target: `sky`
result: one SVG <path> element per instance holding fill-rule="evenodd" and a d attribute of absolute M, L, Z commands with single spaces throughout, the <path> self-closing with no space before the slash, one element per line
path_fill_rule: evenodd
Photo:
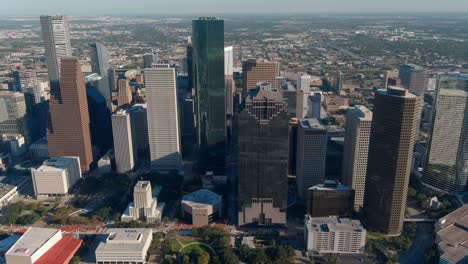
<path fill-rule="evenodd" d="M 160 14 L 183 14 L 212 15 L 232 13 L 353 13 L 424 12 L 468 12 L 468 0 L 0 0 L 0 14 L 12 16 L 52 14 L 83 15 L 107 15 Z"/>

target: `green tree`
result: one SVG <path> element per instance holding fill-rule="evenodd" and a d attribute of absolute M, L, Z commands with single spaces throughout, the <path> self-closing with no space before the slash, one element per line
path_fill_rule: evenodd
<path fill-rule="evenodd" d="M 112 210 L 111 207 L 104 207 L 102 208 L 101 208 L 95 212 L 95 215 L 102 221 L 103 221 L 108 217 L 109 217 L 110 214 Z"/>
<path fill-rule="evenodd" d="M 71 259 L 70 264 L 79 264 L 81 262 L 81 258 L 79 256 L 75 256 Z"/>
<path fill-rule="evenodd" d="M 335 255 L 330 255 L 332 256 L 327 257 L 327 262 L 325 263 L 330 264 L 341 264 L 341 260 Z"/>

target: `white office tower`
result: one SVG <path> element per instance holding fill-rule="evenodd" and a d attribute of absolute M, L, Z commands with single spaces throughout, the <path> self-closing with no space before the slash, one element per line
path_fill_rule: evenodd
<path fill-rule="evenodd" d="M 31 168 L 31 172 L 34 190 L 36 197 L 40 198 L 52 196 L 63 196 L 67 194 L 70 188 L 82 177 L 80 165 L 79 161 L 79 157 L 58 157 L 49 159 L 43 162 L 43 165 L 36 169 Z"/>
<path fill-rule="evenodd" d="M 307 190 L 311 187 L 324 182 L 325 178 L 326 153 L 327 143 L 327 130 L 318 119 L 304 119 L 299 121 L 297 136 L 297 149 L 296 178 L 299 198 L 305 200 L 307 195 Z"/>
<path fill-rule="evenodd" d="M 45 49 L 45 54 L 49 77 L 49 81 L 58 81 L 60 77 L 60 72 L 61 58 L 63 57 L 72 56 L 72 52 L 71 48 L 69 26 L 67 17 L 58 15 L 56 16 L 41 16 L 40 18 L 42 33 L 43 40 Z"/>
<path fill-rule="evenodd" d="M 346 119 L 346 129 L 343 156 L 343 184 L 350 187 L 355 190 L 355 200 L 354 209 L 359 210 L 363 205 L 367 168 L 370 134 L 372 119 L 372 112 L 364 106 L 360 105 L 348 109 Z"/>
<path fill-rule="evenodd" d="M 114 148 L 116 164 L 116 171 L 119 173 L 123 173 L 131 171 L 134 168 L 136 160 L 135 140 L 133 139 L 131 123 L 130 114 L 125 110 L 121 109 L 112 115 L 112 127 L 114 143 Z"/>
<path fill-rule="evenodd" d="M 233 62 L 234 58 L 233 57 L 233 47 L 231 46 L 229 46 L 224 48 L 224 71 L 226 76 L 232 76 L 233 74 Z"/>
<path fill-rule="evenodd" d="M 145 220 L 150 223 L 161 219 L 161 215 L 164 207 L 164 203 L 160 203 L 158 207 L 157 198 L 152 196 L 152 192 L 151 183 L 148 181 L 138 181 L 134 188 L 134 201 L 129 204 L 125 212 L 121 217 L 121 221 L 126 222 L 137 220 Z"/>
<path fill-rule="evenodd" d="M 334 216 L 326 217 L 313 218 L 306 214 L 305 220 L 304 237 L 307 251 L 316 254 L 355 254 L 364 253 L 365 249 L 366 235 L 366 230 L 358 220 L 345 219 Z"/>
<path fill-rule="evenodd" d="M 297 76 L 297 90 L 309 91 L 307 90 L 309 89 L 311 82 L 311 76 L 305 73 L 298 73 Z"/>
<path fill-rule="evenodd" d="M 153 67 L 145 70 L 147 109 L 148 127 L 148 134 L 150 150 L 151 167 L 159 171 L 181 170 L 180 132 L 178 111 L 175 72 L 175 68 L 170 68 L 168 64 L 155 64 Z"/>
<path fill-rule="evenodd" d="M 226 115 L 233 115 L 234 96 L 235 90 L 235 82 L 232 75 L 225 75 L 225 97 Z"/>

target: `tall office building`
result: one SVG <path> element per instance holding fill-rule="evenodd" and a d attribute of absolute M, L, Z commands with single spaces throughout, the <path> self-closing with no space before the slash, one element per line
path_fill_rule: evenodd
<path fill-rule="evenodd" d="M 36 104 L 41 102 L 41 98 L 44 91 L 41 87 L 41 86 L 37 80 L 36 72 L 35 70 L 27 69 L 21 69 L 23 70 L 19 70 L 19 80 L 21 87 L 21 91 L 30 95 L 32 100 L 31 101 L 32 104 Z"/>
<path fill-rule="evenodd" d="M 80 162 L 82 172 L 88 172 L 93 159 L 90 134 L 90 123 L 85 85 L 83 75 L 79 62 L 76 58 L 70 57 L 62 57 L 61 70 L 60 85 L 54 82 L 51 88 L 50 107 L 50 117 L 48 133 L 48 140 L 49 154 L 51 157 L 66 156 L 79 156 Z"/>
<path fill-rule="evenodd" d="M 224 48 L 224 71 L 226 76 L 232 76 L 233 74 L 233 59 L 234 61 L 233 54 L 233 47 L 231 46 Z"/>
<path fill-rule="evenodd" d="M 207 170 L 213 170 L 217 173 L 224 173 L 226 164 L 226 137 L 225 92 L 224 69 L 224 21 L 215 17 L 201 17 L 197 20 L 193 20 L 192 27 L 194 84 L 196 95 L 196 107 L 197 135 L 200 152 L 200 165 Z"/>
<path fill-rule="evenodd" d="M 93 154 L 97 160 L 99 155 L 106 153 L 113 145 L 112 130 L 111 113 L 108 108 L 106 101 L 103 95 L 99 92 L 97 88 L 93 86 L 91 82 L 86 82 L 86 90 L 88 106 L 89 118 L 90 122 L 89 127 L 90 127 L 91 143 L 93 147 Z"/>
<path fill-rule="evenodd" d="M 297 76 L 297 90 L 299 90 L 308 91 L 310 87 L 311 81 L 311 76 L 305 73 L 298 73 Z"/>
<path fill-rule="evenodd" d="M 321 91 L 315 91 L 313 92 L 311 91 L 307 99 L 307 117 L 309 118 L 313 118 L 322 119 L 326 117 L 326 112 L 322 105 L 323 96 Z"/>
<path fill-rule="evenodd" d="M 147 118 L 147 104 L 134 104 L 128 111 L 130 114 L 132 132 L 138 157 L 145 159 L 149 156 L 148 127 Z"/>
<path fill-rule="evenodd" d="M 235 83 L 235 82 L 232 75 L 226 75 L 225 78 L 225 87 L 226 93 L 225 97 L 226 97 L 225 101 L 226 109 L 226 115 L 231 115 L 233 114 L 234 96 L 236 88 Z"/>
<path fill-rule="evenodd" d="M 390 235 L 398 235 L 401 231 L 405 212 L 409 179 L 416 133 L 419 122 L 420 106 L 421 108 L 420 98 L 403 88 L 390 86 L 385 90 L 378 90 L 375 95 L 373 117 L 371 130 L 364 200 L 364 209 L 367 225 Z"/>
<path fill-rule="evenodd" d="M 390 79 L 395 80 L 399 78 L 399 71 L 397 70 L 388 70 L 384 72 L 383 85 L 383 89 L 388 89 L 386 88 L 390 85 L 395 85 L 389 82 Z M 392 82 L 391 80 L 390 82 Z"/>
<path fill-rule="evenodd" d="M 177 96 L 175 74 L 175 68 L 170 68 L 168 64 L 157 64 L 152 68 L 145 68 L 148 127 L 148 134 L 150 151 L 151 167 L 157 170 L 181 170 L 181 151 L 180 136 L 179 117 L 177 103 Z"/>
<path fill-rule="evenodd" d="M 129 85 L 129 81 L 126 79 L 122 79 L 118 80 L 118 91 L 117 106 L 120 107 L 125 107 L 130 105 L 132 101 L 132 93 Z"/>
<path fill-rule="evenodd" d="M 370 134 L 372 119 L 372 112 L 362 105 L 358 105 L 348 109 L 346 119 L 346 129 L 343 154 L 343 184 L 352 188 L 355 190 L 354 208 L 358 210 L 363 206 L 365 186 L 366 181 Z"/>
<path fill-rule="evenodd" d="M 433 107 L 431 128 L 429 134 L 429 143 L 427 152 L 424 172 L 422 181 L 425 185 L 438 192 L 454 194 L 462 194 L 467 190 L 468 168 L 468 74 L 452 73 L 446 73 L 438 76 L 436 93 Z"/>
<path fill-rule="evenodd" d="M 296 179 L 299 198 L 305 200 L 307 197 L 307 190 L 311 187 L 324 182 L 325 178 L 326 153 L 327 145 L 327 131 L 319 119 L 303 119 L 299 121 L 297 139 L 297 148 Z"/>
<path fill-rule="evenodd" d="M 289 115 L 287 111 L 287 104 L 283 99 L 279 91 L 262 89 L 250 90 L 242 110 L 238 115 L 239 129 L 239 165 L 238 188 L 238 225 L 252 224 L 265 225 L 285 224 L 287 204 L 288 147 L 289 143 L 288 136 L 288 127 Z"/>
<path fill-rule="evenodd" d="M 158 63 L 154 61 L 154 54 L 152 53 L 148 53 L 143 55 L 143 67 L 144 69 L 149 68 L 151 68 L 153 63 Z"/>
<path fill-rule="evenodd" d="M 106 104 L 112 113 L 112 95 L 108 73 L 110 68 L 109 61 L 109 56 L 107 48 L 102 44 L 98 42 L 94 43 L 90 44 L 91 64 L 92 72 L 99 74 L 102 78 L 97 87 L 99 91 L 104 97 L 106 100 Z"/>
<path fill-rule="evenodd" d="M 121 109 L 112 114 L 112 127 L 114 142 L 114 149 L 116 164 L 116 171 L 119 173 L 123 173 L 131 171 L 134 167 L 136 162 L 136 155 L 135 140 L 133 136 L 132 131 L 130 115 L 126 110 Z"/>
<path fill-rule="evenodd" d="M 193 87 L 194 89 L 194 85 L 193 74 L 194 76 L 193 67 L 193 47 L 191 42 L 190 41 L 187 45 L 186 49 L 187 63 L 187 68 L 188 86 L 188 92 L 190 92 L 191 94 Z"/>
<path fill-rule="evenodd" d="M 5 137 L 11 139 L 19 135 L 23 135 L 29 144 L 29 133 L 27 119 L 27 115 L 25 98 L 24 94 L 18 92 L 4 91 L 0 91 L 0 135 Z"/>
<path fill-rule="evenodd" d="M 72 56 L 68 18 L 64 16 L 60 16 L 41 16 L 40 19 L 42 34 L 45 50 L 45 54 L 48 71 L 49 79 L 51 82 L 60 80 L 61 60 L 62 57 Z"/>
<path fill-rule="evenodd" d="M 244 86 L 243 89 L 244 93 L 247 93 L 249 89 L 253 89 L 256 88 L 259 82 L 269 82 L 272 87 L 277 87 L 277 78 L 280 74 L 279 64 L 278 62 L 259 60 L 253 59 L 249 59 L 242 62 L 243 82 Z"/>
<path fill-rule="evenodd" d="M 412 93 L 418 96 L 422 96 L 426 91 L 427 75 L 427 71 L 420 66 L 412 64 L 405 64 L 400 66 L 399 71 L 399 77 L 401 80 L 401 86 L 407 89 Z"/>

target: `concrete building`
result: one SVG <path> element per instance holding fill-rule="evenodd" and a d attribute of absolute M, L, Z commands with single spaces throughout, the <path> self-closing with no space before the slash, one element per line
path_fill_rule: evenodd
<path fill-rule="evenodd" d="M 207 225 L 217 220 L 222 219 L 222 196 L 215 193 L 209 190 L 205 189 L 201 189 L 191 193 L 183 196 L 181 204 L 182 204 L 182 217 L 188 220 L 195 227 L 199 227 Z"/>
<path fill-rule="evenodd" d="M 426 90 L 427 78 L 427 71 L 422 67 L 417 65 L 411 64 L 405 64 L 400 66 L 399 71 L 399 77 L 401 81 L 401 86 L 407 89 L 412 93 L 418 96 L 423 96 Z"/>
<path fill-rule="evenodd" d="M 419 123 L 420 109 L 420 97 L 410 93 L 404 88 L 389 86 L 387 90 L 378 90 L 375 95 L 374 108 L 370 140 L 364 200 L 364 211 L 366 218 L 366 225 L 391 235 L 399 235 L 402 229 L 407 199 L 408 186 L 416 134 Z"/>
<path fill-rule="evenodd" d="M 464 206 L 439 219 L 435 225 L 435 229 L 436 235 L 435 239 L 440 255 L 439 263 L 448 264 L 464 264 L 468 262 L 468 246 L 467 248 L 468 240 L 468 205 L 465 204 Z"/>
<path fill-rule="evenodd" d="M 18 187 L 14 185 L 4 183 L 0 183 L 0 209 L 7 205 L 10 201 L 18 195 Z"/>
<path fill-rule="evenodd" d="M 31 103 L 34 104 L 40 103 L 42 99 L 44 91 L 43 87 L 40 84 L 37 79 L 36 71 L 34 70 L 28 69 L 24 69 L 19 71 L 19 78 L 21 86 L 21 90 L 25 93 L 29 94 L 32 98 Z"/>
<path fill-rule="evenodd" d="M 120 109 L 112 115 L 112 127 L 114 143 L 114 149 L 116 164 L 116 171 L 119 173 L 125 173 L 133 170 L 137 161 L 136 148 L 135 144 L 135 140 L 133 136 L 131 122 L 130 114 L 125 110 Z"/>
<path fill-rule="evenodd" d="M 245 93 L 247 93 L 249 89 L 253 89 L 256 88 L 259 82 L 269 82 L 272 87 L 277 87 L 277 81 L 276 79 L 280 74 L 279 62 L 268 61 L 252 59 L 247 60 L 242 62 L 242 68 L 244 84 L 243 91 Z"/>
<path fill-rule="evenodd" d="M 238 188 L 238 224 L 275 225 L 286 224 L 288 159 L 289 134 L 288 127 L 289 115 L 287 111 L 287 104 L 283 99 L 280 92 L 276 90 L 260 89 L 250 90 L 242 110 L 235 117 L 238 123 L 239 131 L 239 165 Z"/>
<path fill-rule="evenodd" d="M 233 62 L 234 58 L 233 53 L 233 47 L 231 46 L 229 46 L 224 48 L 224 66 L 225 76 L 233 76 Z"/>
<path fill-rule="evenodd" d="M 158 203 L 156 197 L 153 197 L 151 185 L 150 181 L 138 181 L 134 188 L 133 196 L 135 200 L 129 204 L 124 213 L 121 217 L 121 221 L 124 222 L 143 220 L 149 223 L 151 223 L 161 219 L 162 211 L 163 213 L 164 203 Z"/>
<path fill-rule="evenodd" d="M 306 250 L 314 254 L 325 254 L 329 253 L 336 254 L 353 254 L 364 253 L 366 240 L 366 231 L 359 220 L 354 220 L 336 217 L 337 216 L 313 218 L 306 214 L 305 220 L 304 239 L 306 246 Z"/>
<path fill-rule="evenodd" d="M 34 191 L 37 198 L 52 196 L 62 196 L 67 195 L 69 191 L 82 176 L 80 166 L 79 157 L 60 157 L 49 159 L 43 162 L 43 165 L 36 169 L 31 168 L 31 172 L 33 183 Z"/>
<path fill-rule="evenodd" d="M 227 74 L 225 77 L 225 93 L 226 97 L 225 102 L 226 109 L 225 110 L 227 116 L 231 116 L 233 114 L 234 98 L 235 91 L 236 89 L 235 82 L 232 75 L 228 76 Z"/>
<path fill-rule="evenodd" d="M 359 210 L 363 206 L 365 186 L 366 181 L 370 134 L 372 119 L 372 112 L 364 106 L 358 105 L 347 110 L 346 121 L 346 129 L 343 154 L 343 167 L 342 171 L 343 175 L 343 184 L 350 187 L 355 190 L 355 202 L 354 209 Z"/>
<path fill-rule="evenodd" d="M 132 93 L 129 85 L 129 81 L 126 79 L 121 79 L 117 81 L 118 89 L 118 93 L 117 106 L 120 107 L 125 107 L 131 105 L 132 101 Z"/>
<path fill-rule="evenodd" d="M 76 58 L 70 57 L 62 57 L 61 62 L 61 73 L 60 84 L 54 82 L 51 83 L 50 114 L 49 127 L 47 135 L 49 151 L 50 157 L 71 156 L 79 156 L 82 173 L 87 173 L 90 169 L 93 159 L 90 130 L 90 122 L 85 83 L 79 62 Z"/>
<path fill-rule="evenodd" d="M 468 74 L 452 73 L 438 75 L 436 94 L 431 117 L 432 119 L 429 135 L 428 148 L 425 161 L 422 180 L 423 184 L 438 193 L 461 194 L 467 191 L 468 177 L 467 165 L 468 163 L 468 146 L 465 142 L 468 137 Z"/>
<path fill-rule="evenodd" d="M 101 174 L 111 173 L 112 172 L 113 162 L 115 163 L 115 159 L 114 150 L 112 149 L 110 149 L 99 159 L 98 164 L 98 169 Z"/>
<path fill-rule="evenodd" d="M 153 233 L 152 229 L 136 228 L 112 228 L 107 230 L 108 235 L 105 241 L 99 243 L 99 244 L 95 251 L 96 261 L 97 264 L 122 263 L 126 263 L 143 264 L 147 263 L 147 253 L 153 239 Z"/>
<path fill-rule="evenodd" d="M 44 44 L 46 61 L 47 65 L 49 79 L 51 82 L 60 81 L 61 63 L 61 58 L 64 57 L 72 56 L 72 51 L 70 41 L 70 34 L 69 27 L 68 18 L 64 16 L 41 16 L 40 20 L 42 32 L 42 36 Z"/>
<path fill-rule="evenodd" d="M 395 85 L 389 83 L 389 79 L 397 79 L 399 78 L 399 74 L 398 70 L 388 70 L 384 72 L 383 85 L 383 89 L 387 89 L 389 85 Z"/>
<path fill-rule="evenodd" d="M 75 238 L 75 234 L 64 232 L 59 229 L 33 227 L 29 227 L 27 230 L 5 254 L 7 264 L 42 264 L 65 263 L 69 263 L 78 249 L 79 249 L 82 243 L 82 240 Z"/>
<path fill-rule="evenodd" d="M 137 153 L 138 157 L 145 160 L 149 158 L 148 126 L 147 119 L 147 104 L 135 104 L 130 108 L 126 111 L 131 114 L 130 115 L 131 122 L 132 136 L 134 140 Z"/>
<path fill-rule="evenodd" d="M 34 161 L 42 161 L 48 158 L 49 158 L 48 147 L 48 145 L 46 137 L 43 137 L 29 146 L 30 156 L 31 160 Z"/>
<path fill-rule="evenodd" d="M 296 89 L 299 90 L 308 91 L 310 87 L 311 81 L 311 76 L 305 73 L 298 73 L 297 76 L 297 82 Z"/>
<path fill-rule="evenodd" d="M 29 143 L 29 133 L 27 119 L 26 104 L 24 94 L 19 92 L 4 91 L 0 91 L 0 135 L 4 135 L 7 139 L 12 139 L 19 135 L 24 136 Z"/>
<path fill-rule="evenodd" d="M 160 171 L 181 170 L 181 155 L 180 128 L 177 97 L 175 73 L 175 68 L 170 68 L 168 64 L 158 64 L 150 69 L 145 69 L 147 107 L 148 129 L 148 134 L 150 151 L 151 167 Z"/>
<path fill-rule="evenodd" d="M 322 184 L 316 185 L 308 189 L 307 206 L 307 213 L 312 217 L 341 216 L 339 217 L 351 216 L 351 213 L 354 207 L 354 201 L 355 191 L 349 187 L 341 185 L 337 182 L 332 180 L 327 180 Z"/>
<path fill-rule="evenodd" d="M 303 119 L 299 121 L 297 140 L 297 153 L 296 157 L 297 161 L 296 166 L 296 179 L 299 198 L 303 200 L 307 199 L 307 190 L 311 187 L 324 182 L 325 178 L 326 153 L 327 145 L 327 130 L 318 119 Z"/>

